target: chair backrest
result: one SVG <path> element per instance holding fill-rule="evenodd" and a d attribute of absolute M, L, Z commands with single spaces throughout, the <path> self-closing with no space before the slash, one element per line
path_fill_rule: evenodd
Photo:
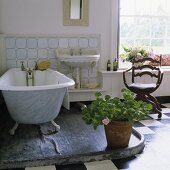
<path fill-rule="evenodd" d="M 160 71 L 161 63 L 161 55 L 160 57 L 160 61 L 156 60 L 153 59 L 148 57 L 149 58 L 137 59 L 139 60 L 134 60 L 132 66 L 132 82 L 134 83 L 136 78 L 139 77 L 146 76 L 146 75 L 151 77 L 155 77 L 157 82 L 157 83 L 161 82 L 161 69 Z"/>

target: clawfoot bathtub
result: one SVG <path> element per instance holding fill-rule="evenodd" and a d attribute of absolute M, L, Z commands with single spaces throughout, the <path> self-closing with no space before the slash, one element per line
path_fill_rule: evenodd
<path fill-rule="evenodd" d="M 14 134 L 17 127 L 19 123 L 28 124 L 39 124 L 51 121 L 54 126 L 59 129 L 60 127 L 53 120 L 58 116 L 63 100 L 65 94 L 67 90 L 67 87 L 74 85 L 74 81 L 73 80 L 58 72 L 50 69 L 43 71 L 38 71 L 40 70 L 33 71 L 33 79 L 34 85 L 28 86 L 26 75 L 26 71 L 22 71 L 18 68 L 9 69 L 9 70 L 1 76 L 0 81 L 0 90 L 1 90 L 7 106 L 9 112 L 11 116 L 16 122 L 15 126 L 10 130 L 10 134 Z"/>

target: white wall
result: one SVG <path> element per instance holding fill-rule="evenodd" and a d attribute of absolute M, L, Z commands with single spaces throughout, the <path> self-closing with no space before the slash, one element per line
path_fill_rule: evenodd
<path fill-rule="evenodd" d="M 115 44 L 115 41 L 111 41 L 111 34 L 112 36 L 111 27 L 111 18 L 112 14 L 111 9 L 111 5 L 116 13 L 115 8 L 113 1 L 117 0 L 89 0 L 89 26 L 79 27 L 81 26 L 63 26 L 63 13 L 62 0 L 0 0 L 0 33 L 9 34 L 48 34 L 48 35 L 52 34 L 56 35 L 57 34 L 101 34 L 101 68 L 105 70 L 107 60 L 113 56 L 115 57 L 116 53 L 116 46 L 113 47 L 114 51 L 110 49 L 111 45 L 111 42 Z"/>

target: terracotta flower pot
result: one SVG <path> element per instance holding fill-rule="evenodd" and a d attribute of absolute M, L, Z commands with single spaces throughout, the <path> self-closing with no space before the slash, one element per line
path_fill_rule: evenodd
<path fill-rule="evenodd" d="M 132 131 L 132 123 L 124 121 L 111 121 L 108 125 L 104 125 L 105 129 L 105 132 L 108 145 L 109 148 L 119 148 L 128 146 Z"/>

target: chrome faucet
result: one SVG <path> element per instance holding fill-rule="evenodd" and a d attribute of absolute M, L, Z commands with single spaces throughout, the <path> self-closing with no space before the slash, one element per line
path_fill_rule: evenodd
<path fill-rule="evenodd" d="M 26 71 L 26 69 L 24 65 L 24 61 L 21 61 L 21 69 L 22 71 Z"/>
<path fill-rule="evenodd" d="M 27 86 L 34 86 L 34 71 L 29 68 L 30 69 L 26 70 L 26 76 Z"/>
<path fill-rule="evenodd" d="M 34 70 L 38 70 L 38 66 L 37 61 L 35 61 L 35 65 Z"/>

